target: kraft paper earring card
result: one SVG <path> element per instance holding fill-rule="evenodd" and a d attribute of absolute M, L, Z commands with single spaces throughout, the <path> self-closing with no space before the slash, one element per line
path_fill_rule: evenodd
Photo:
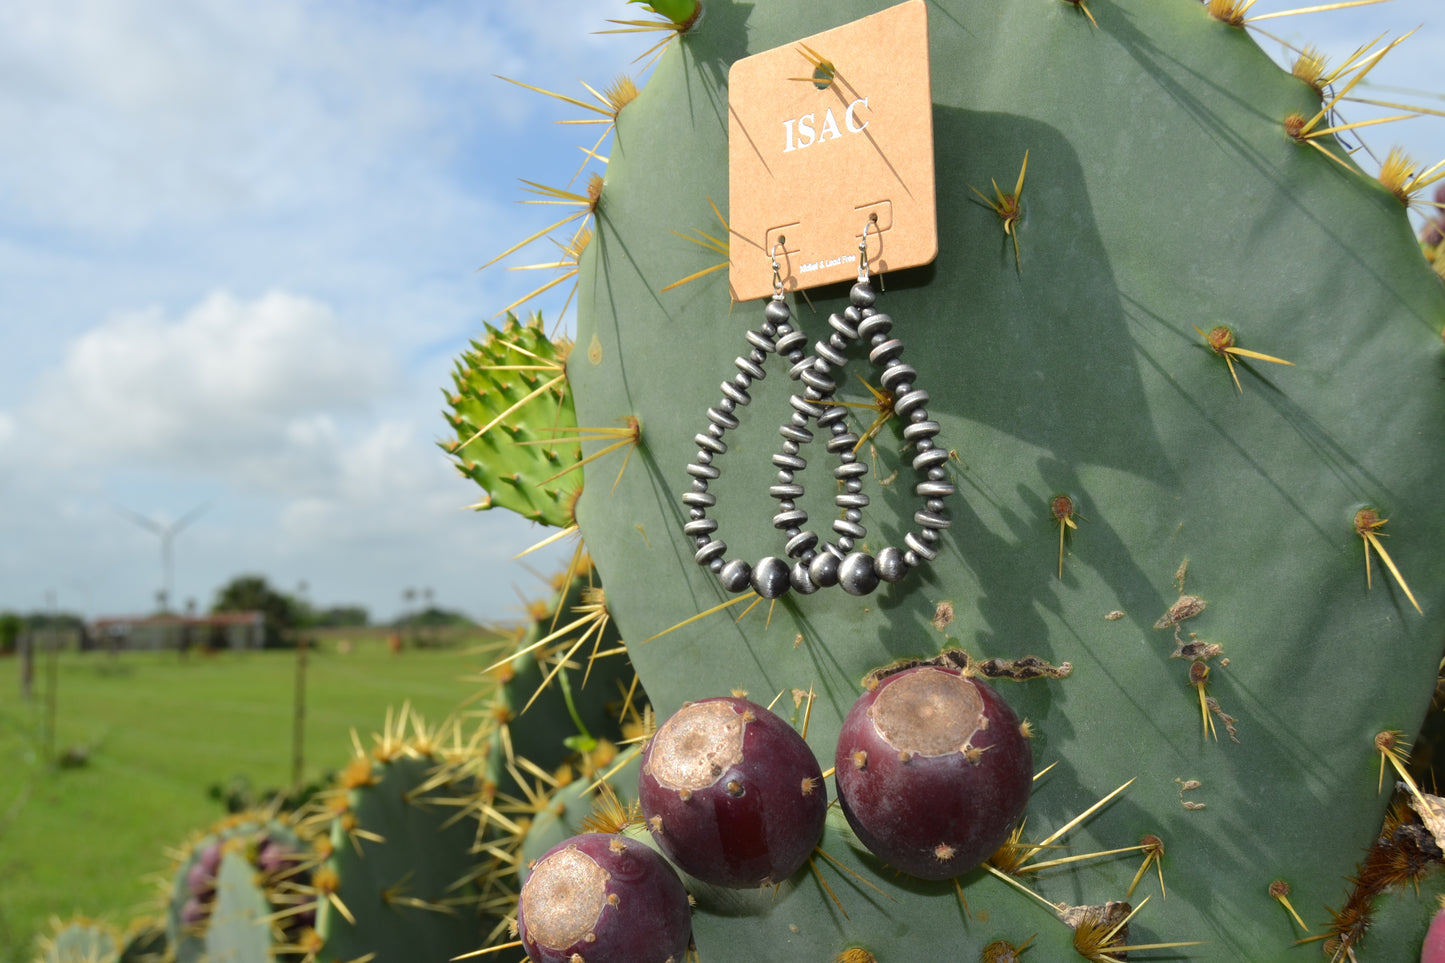
<path fill-rule="evenodd" d="M 870 267 L 878 272 L 929 264 L 938 255 L 931 97 L 925 0 L 910 0 L 871 16 L 735 62 L 729 73 L 729 157 L 730 281 L 735 298 L 748 300 L 773 294 L 771 258 L 775 250 L 786 290 L 792 291 L 857 278 L 857 245 L 868 222 Z"/>

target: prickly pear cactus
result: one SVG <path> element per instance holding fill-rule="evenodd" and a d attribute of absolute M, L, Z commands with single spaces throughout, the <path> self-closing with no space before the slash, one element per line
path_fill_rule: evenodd
<path fill-rule="evenodd" d="M 192 840 L 169 886 L 162 946 L 179 963 L 209 959 L 221 948 L 241 947 L 231 959 L 266 959 L 254 955 L 258 946 L 273 947 L 292 945 L 313 925 L 315 901 L 309 884 L 313 853 L 290 815 L 270 812 L 246 812 L 227 817 Z M 154 953 L 155 938 L 127 950 L 136 954 Z M 211 934 L 219 913 L 227 922 L 221 931 Z M 252 921 L 285 911 L 274 921 L 252 925 Z M 222 885 L 223 868 L 232 862 L 227 886 Z"/>
<path fill-rule="evenodd" d="M 482 933 L 473 881 L 478 862 L 472 848 L 478 832 L 470 805 L 476 783 L 466 770 L 469 757 L 449 724 L 433 731 L 405 708 L 390 719 L 370 750 L 359 749 L 324 802 L 329 855 L 313 875 L 317 892 L 316 941 L 328 959 L 349 960 L 366 957 L 378 962 L 450 958 L 475 945 Z"/>
<path fill-rule="evenodd" d="M 580 555 L 554 581 L 555 594 L 531 605 L 532 622 L 521 628 L 490 670 L 494 685 L 481 701 L 476 753 L 471 764 L 477 779 L 478 848 L 486 861 L 478 877 L 482 905 L 495 922 L 493 937 L 506 931 L 506 918 L 514 913 L 526 857 L 522 848 L 544 838 L 557 842 L 571 834 L 558 829 L 586 818 L 598 777 L 619 767 L 618 744 L 639 735 L 649 704 L 625 655 L 622 639 L 608 617 L 604 592 L 586 555 Z"/>
<path fill-rule="evenodd" d="M 488 491 L 476 508 L 504 507 L 545 525 L 568 525 L 579 482 L 580 449 L 570 394 L 566 390 L 564 367 L 571 343 L 549 339 L 539 315 L 524 324 L 511 314 L 501 329 L 487 325 L 487 337 L 472 342 L 471 348 L 455 365 L 452 390 L 446 394 L 456 437 L 442 446 L 454 456 L 458 470 Z"/>
<path fill-rule="evenodd" d="M 113 963 L 118 957 L 121 946 L 121 938 L 114 928 L 105 923 L 84 918 L 75 918 L 63 921 L 56 918 L 51 920 L 51 933 L 40 938 L 36 963 Z"/>
<path fill-rule="evenodd" d="M 619 109 L 593 236 L 579 263 L 577 351 L 565 363 L 579 425 L 641 424 L 637 458 L 618 481 L 608 460 L 588 464 L 575 516 L 607 587 L 607 606 L 660 716 L 691 700 L 742 688 L 763 702 L 788 689 L 814 692 L 807 740 L 825 766 L 865 674 L 896 659 L 928 658 L 950 648 L 1013 661 L 1029 654 L 1074 667 L 1068 678 L 1002 684 L 1004 696 L 1036 732 L 1037 778 L 1021 838 L 1040 841 L 1127 782 L 1061 840 L 1075 854 L 1134 847 L 1133 851 L 1030 871 L 1007 853 L 951 882 L 902 878 L 863 851 L 835 814 L 811 867 L 767 894 L 695 888 L 694 935 L 700 959 L 945 959 L 1003 939 L 1044 959 L 1105 958 L 1109 947 L 1203 941 L 1161 952 L 1189 960 L 1269 960 L 1370 954 L 1349 878 L 1379 832 L 1389 793 L 1378 788 L 1425 715 L 1445 634 L 1445 505 L 1436 490 L 1445 465 L 1444 287 L 1422 257 L 1401 198 L 1420 185 L 1394 171 L 1384 186 L 1362 173 L 1326 128 L 1318 74 L 1291 77 L 1259 50 L 1237 2 L 938 0 L 929 9 L 940 244 L 935 264 L 886 276 L 879 299 L 929 395 L 954 495 L 935 562 L 863 598 L 832 590 L 694 617 L 733 599 L 693 557 L 704 541 L 682 534 L 698 437 L 763 305 L 731 305 L 727 281 L 681 233 L 704 231 L 727 194 L 727 69 L 733 61 L 878 11 L 878 2 L 750 4 L 710 0 L 667 48 L 639 97 Z M 735 559 L 783 554 L 768 488 L 794 382 L 772 358 L 716 463 L 714 518 Z M 858 454 L 870 465 L 867 550 L 901 544 L 915 513 L 913 454 L 885 391 L 862 393 L 853 374 L 876 376 L 855 350 L 839 398 L 863 403 L 854 431 L 879 428 Z M 848 301 L 845 286 L 792 299 L 793 318 L 814 342 Z M 831 511 L 828 455 L 815 444 L 805 507 L 819 520 Z M 1331 79 L 1340 87 L 1375 60 L 1365 57 Z"/>

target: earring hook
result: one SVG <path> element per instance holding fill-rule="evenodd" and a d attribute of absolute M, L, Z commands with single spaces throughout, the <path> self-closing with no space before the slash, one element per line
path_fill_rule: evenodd
<path fill-rule="evenodd" d="M 869 274 L 869 265 L 867 253 L 867 242 L 869 227 L 877 224 L 877 213 L 873 212 L 865 222 L 864 230 L 859 245 L 859 281 L 867 282 Z"/>
<path fill-rule="evenodd" d="M 776 301 L 783 299 L 783 281 L 780 271 L 780 266 L 777 256 L 778 248 L 786 242 L 785 236 L 779 235 L 773 247 L 771 254 L 771 263 L 773 278 L 772 282 L 774 291 L 773 297 Z"/>

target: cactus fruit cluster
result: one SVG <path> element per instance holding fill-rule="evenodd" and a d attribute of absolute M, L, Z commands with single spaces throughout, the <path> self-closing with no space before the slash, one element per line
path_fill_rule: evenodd
<path fill-rule="evenodd" d="M 312 846 L 303 839 L 292 819 L 276 813 L 240 813 L 225 819 L 191 843 L 171 882 L 165 918 L 169 958 L 179 963 L 195 963 L 214 958 L 265 961 L 272 946 L 296 943 L 314 924 L 311 893 Z"/>
<path fill-rule="evenodd" d="M 802 366 L 775 363 L 763 304 L 734 302 L 717 251 L 763 239 L 706 233 L 728 206 L 728 67 L 747 55 L 792 45 L 823 106 L 836 102 L 853 52 L 810 48 L 808 37 L 884 9 L 884 1 L 750 4 L 706 0 L 665 16 L 669 38 L 640 94 L 614 110 L 615 136 L 576 256 L 576 350 L 561 365 L 580 442 L 581 492 L 554 525 L 579 531 L 606 587 L 605 608 L 659 717 L 723 696 L 808 706 L 792 723 L 832 779 L 821 841 L 800 869 L 764 891 L 721 887 L 688 877 L 699 960 L 1015 958 L 1247 960 L 1406 959 L 1419 952 L 1440 878 L 1438 801 L 1409 780 L 1409 748 L 1431 705 L 1445 632 L 1445 504 L 1435 490 L 1445 464 L 1444 290 L 1432 228 L 1417 239 L 1407 211 L 1440 176 L 1393 153 L 1376 178 L 1363 171 L 1340 128 L 1350 92 L 1391 47 L 1379 40 L 1338 66 L 1307 50 L 1286 70 L 1263 52 L 1246 4 L 1229 0 L 940 0 L 928 3 L 939 249 L 930 266 L 887 272 L 887 232 L 873 287 L 919 385 L 948 457 L 928 464 L 954 492 L 942 512 L 926 505 L 931 563 L 867 594 L 774 592 L 772 580 L 719 579 L 708 562 L 788 556 L 777 497 L 820 520 L 865 510 L 868 533 L 856 548 L 876 559 L 915 532 L 920 435 L 861 347 L 828 340 L 850 303 L 846 284 L 797 292 L 791 263 L 782 272 L 792 325 L 808 337 Z M 1016 717 L 982 732 L 1035 735 L 998 751 L 966 740 L 937 757 L 965 775 L 1006 759 L 997 825 L 948 849 L 991 848 L 978 866 L 938 880 L 875 838 L 848 797 L 853 707 L 869 682 L 886 693 L 896 662 L 995 686 Z M 861 488 L 845 507 L 821 467 L 807 476 L 776 453 L 832 466 L 849 460 L 788 420 L 800 400 L 845 409 Z M 809 401 L 801 374 L 815 359 L 837 388 Z M 720 381 L 745 395 L 714 417 Z M 598 430 L 633 425 L 626 451 Z"/>

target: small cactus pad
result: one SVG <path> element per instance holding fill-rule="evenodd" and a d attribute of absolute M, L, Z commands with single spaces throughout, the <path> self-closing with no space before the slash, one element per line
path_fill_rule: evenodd
<path fill-rule="evenodd" d="M 477 508 L 505 507 L 531 520 L 558 527 L 571 524 L 572 505 L 581 482 L 577 424 L 564 370 L 570 342 L 549 340 L 539 315 L 524 324 L 510 314 L 501 330 L 488 325 L 486 338 L 472 341 L 472 349 L 457 362 L 453 375 L 453 390 L 447 394 L 450 421 L 457 438 L 442 445 L 455 458 L 458 469 L 488 492 Z"/>

